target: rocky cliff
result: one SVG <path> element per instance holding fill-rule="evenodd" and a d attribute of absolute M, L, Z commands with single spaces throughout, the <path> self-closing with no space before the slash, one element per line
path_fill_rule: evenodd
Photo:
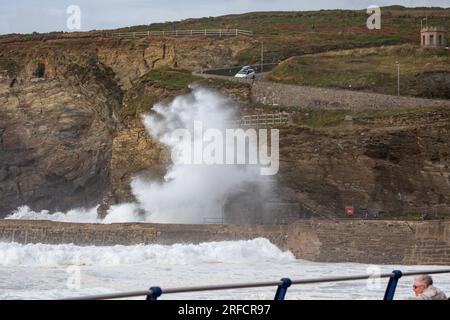
<path fill-rule="evenodd" d="M 423 213 L 428 213 L 430 218 L 448 216 L 450 212 L 450 150 L 449 111 L 429 117 L 419 111 L 413 124 L 400 126 L 400 116 L 395 120 L 397 125 L 392 125 L 388 116 L 383 123 L 360 125 L 346 125 L 325 129 L 295 128 L 282 132 L 281 145 L 281 162 L 279 180 L 282 195 L 287 200 L 300 203 L 303 211 L 317 217 L 324 216 L 345 216 L 344 207 L 353 206 L 357 217 L 408 217 L 416 219 Z M 411 121 L 415 114 L 403 115 L 403 120 L 407 117 Z"/>
<path fill-rule="evenodd" d="M 130 190 L 130 179 L 138 173 L 157 178 L 164 174 L 169 160 L 166 150 L 148 137 L 140 118 L 141 114 L 149 111 L 155 102 L 165 100 L 188 91 L 186 84 L 194 80 L 188 71 L 234 64 L 239 53 L 257 45 L 249 38 L 220 39 L 183 39 L 155 38 L 126 40 L 109 38 L 95 38 L 0 43 L 0 216 L 5 216 L 18 206 L 26 204 L 35 210 L 65 210 L 75 207 L 101 204 L 99 213 L 103 215 L 109 205 L 133 200 Z M 278 210 L 292 210 L 290 219 L 311 216 L 329 217 L 344 215 L 344 207 L 353 206 L 357 215 L 416 216 L 424 211 L 437 216 L 448 216 L 450 212 L 450 132 L 450 111 L 444 108 L 380 110 L 371 111 L 313 110 L 267 106 L 251 101 L 250 86 L 221 81 L 200 80 L 202 84 L 212 86 L 229 95 L 242 106 L 242 113 L 262 113 L 283 110 L 291 113 L 294 120 L 291 126 L 281 131 L 281 165 L 276 188 Z"/>
<path fill-rule="evenodd" d="M 40 41 L 12 42 L 0 44 L 0 216 L 5 216 L 18 206 L 26 204 L 35 210 L 66 210 L 74 207 L 95 205 L 102 202 L 107 205 L 132 200 L 129 185 L 131 176 L 145 169 L 162 175 L 167 157 L 158 145 L 149 138 L 140 120 L 140 114 L 149 110 L 154 103 L 187 91 L 186 87 L 165 88 L 145 79 L 145 75 L 152 70 L 164 68 L 199 70 L 233 63 L 238 52 L 252 45 L 252 41 L 244 38 L 222 39 L 199 38 L 194 41 L 188 39 L 152 38 L 129 40 L 110 38 L 89 38 L 85 39 L 59 39 Z"/>
<path fill-rule="evenodd" d="M 96 111 L 95 101 L 55 81 L 33 83 L 24 79 L 10 88 L 9 82 L 3 81 L 0 85 L 0 99 L 1 103 L 0 120 L 0 212 L 4 215 L 19 205 L 30 203 L 35 210 L 45 209 L 64 210 L 82 203 L 88 205 L 95 205 L 99 196 L 108 183 L 109 171 L 108 167 L 111 151 L 111 133 L 107 124 Z"/>

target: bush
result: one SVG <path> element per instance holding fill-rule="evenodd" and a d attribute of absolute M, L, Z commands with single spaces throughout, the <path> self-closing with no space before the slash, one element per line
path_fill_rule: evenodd
<path fill-rule="evenodd" d="M 423 80 L 423 86 L 424 88 L 423 95 L 429 98 L 450 99 L 450 73 L 435 73 L 430 75 L 425 76 Z"/>

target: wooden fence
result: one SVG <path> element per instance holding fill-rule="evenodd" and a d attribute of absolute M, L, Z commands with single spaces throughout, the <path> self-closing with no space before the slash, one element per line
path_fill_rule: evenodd
<path fill-rule="evenodd" d="M 220 37 L 225 36 L 254 36 L 252 31 L 236 29 L 204 29 L 202 30 L 184 30 L 162 31 L 146 31 L 128 32 L 124 32 L 114 33 L 114 36 L 118 37 L 127 38 L 133 38 L 155 36 L 167 36 L 171 37 L 194 36 L 216 36 Z"/>
<path fill-rule="evenodd" d="M 230 125 L 237 127 L 248 127 L 255 128 L 262 127 L 285 126 L 289 125 L 291 122 L 291 116 L 287 113 L 274 113 L 270 114 L 243 115 L 241 118 L 230 122 Z"/>

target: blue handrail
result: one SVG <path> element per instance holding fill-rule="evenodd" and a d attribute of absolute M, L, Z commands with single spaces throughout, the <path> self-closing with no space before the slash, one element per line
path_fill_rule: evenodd
<path fill-rule="evenodd" d="M 276 292 L 274 300 L 284 300 L 287 292 L 287 289 L 292 285 L 292 281 L 288 278 L 283 278 L 282 280 L 281 278 L 282 284 L 278 286 L 277 292 Z"/>
<path fill-rule="evenodd" d="M 399 270 L 394 270 L 393 272 L 393 276 L 390 277 L 386 290 L 384 297 L 384 300 L 393 300 L 395 293 L 396 288 L 398 283 L 398 281 L 403 275 L 401 271 Z"/>
<path fill-rule="evenodd" d="M 69 298 L 62 300 L 97 300 L 116 299 L 145 296 L 147 300 L 157 300 L 162 294 L 185 293 L 189 292 L 210 291 L 236 289 L 264 287 L 277 286 L 277 290 L 275 296 L 275 300 L 284 300 L 288 289 L 292 285 L 332 282 L 337 282 L 361 280 L 373 278 L 373 275 L 364 275 L 332 277 L 292 280 L 288 278 L 284 278 L 279 281 L 251 283 L 232 284 L 192 287 L 163 289 L 159 287 L 153 287 L 144 291 L 140 291 L 117 293 L 79 297 Z M 428 270 L 409 272 L 402 272 L 399 270 L 395 270 L 389 273 L 380 274 L 378 278 L 390 278 L 384 296 L 384 300 L 393 300 L 399 279 L 406 276 L 410 276 L 426 274 L 437 274 L 450 273 L 450 269 L 442 270 Z"/>

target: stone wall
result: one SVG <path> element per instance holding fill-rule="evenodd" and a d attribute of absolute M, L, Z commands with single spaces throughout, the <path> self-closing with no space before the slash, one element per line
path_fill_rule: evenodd
<path fill-rule="evenodd" d="M 450 100 L 440 100 L 406 97 L 401 97 L 372 93 L 360 92 L 348 90 L 342 90 L 301 86 L 262 81 L 256 81 L 252 87 L 252 93 L 253 99 L 257 102 L 270 105 L 314 109 L 375 109 L 398 108 L 418 108 L 441 107 L 450 107 Z"/>
<path fill-rule="evenodd" d="M 302 220 L 290 225 L 269 226 L 251 225 L 168 225 L 146 224 L 116 224 L 108 225 L 61 223 L 41 221 L 26 221 L 0 220 L 0 240 L 24 243 L 46 243 L 50 244 L 69 243 L 80 245 L 96 245 L 100 246 L 120 244 L 125 245 L 154 243 L 167 245 L 177 243 L 197 243 L 210 241 L 245 240 L 260 237 L 266 238 L 283 250 L 290 250 L 297 258 L 320 262 L 352 262 L 382 264 L 419 264 L 450 265 L 450 221 L 411 222 L 401 221 L 323 220 Z"/>
<path fill-rule="evenodd" d="M 286 245 L 297 257 L 308 260 L 326 262 L 351 262 L 385 264 L 423 264 L 450 265 L 450 221 L 415 222 L 409 221 L 349 221 L 341 220 L 336 222 L 301 221 L 293 225 L 289 233 L 289 239 Z"/>

